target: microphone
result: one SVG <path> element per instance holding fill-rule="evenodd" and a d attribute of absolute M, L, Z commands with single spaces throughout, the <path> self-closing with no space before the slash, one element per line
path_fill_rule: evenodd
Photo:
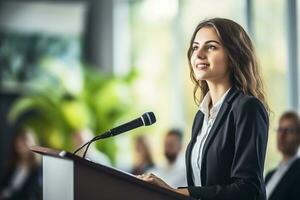
<path fill-rule="evenodd" d="M 153 124 L 156 122 L 156 118 L 153 112 L 147 112 L 142 115 L 142 116 L 131 121 L 111 129 L 98 137 L 105 138 L 118 135 L 119 134 L 126 132 L 139 127 L 142 126 L 148 126 Z"/>
<path fill-rule="evenodd" d="M 142 116 L 124 124 L 118 126 L 107 131 L 100 135 L 96 136 L 92 139 L 83 145 L 75 151 L 74 152 L 73 154 L 75 154 L 80 150 L 87 145 L 87 146 L 83 155 L 83 158 L 85 158 L 87 151 L 91 143 L 98 140 L 110 137 L 115 136 L 133 129 L 137 128 L 141 126 L 148 126 L 153 124 L 156 122 L 156 118 L 153 112 L 147 112 L 142 115 Z"/>

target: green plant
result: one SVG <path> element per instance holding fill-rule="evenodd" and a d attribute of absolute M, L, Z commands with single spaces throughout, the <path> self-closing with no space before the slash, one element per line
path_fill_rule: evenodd
<path fill-rule="evenodd" d="M 120 119 L 124 114 L 135 113 L 132 109 L 134 103 L 131 94 L 130 87 L 136 75 L 134 70 L 126 76 L 122 77 L 115 77 L 102 74 L 90 67 L 80 67 L 79 72 L 78 81 L 82 80 L 82 85 L 75 92 L 69 89 L 65 82 L 67 77 L 61 76 L 61 73 L 53 71 L 55 65 L 57 61 L 48 58 L 43 61 L 44 69 L 42 77 L 32 81 L 31 86 L 25 96 L 19 99 L 12 108 L 10 113 L 9 118 L 12 123 L 25 114 L 27 114 L 23 121 L 24 126 L 30 126 L 37 133 L 42 145 L 72 151 L 76 148 L 71 144 L 71 136 L 77 131 L 89 127 L 95 134 L 99 134 L 113 127 L 118 119 Z M 116 150 L 114 139 L 110 139 L 97 143 L 98 148 L 109 156 L 113 163 L 114 162 Z"/>

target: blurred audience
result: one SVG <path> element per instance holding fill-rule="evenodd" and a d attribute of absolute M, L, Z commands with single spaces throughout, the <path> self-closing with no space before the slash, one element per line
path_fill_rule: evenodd
<path fill-rule="evenodd" d="M 161 178 L 167 183 L 171 186 L 174 187 L 187 186 L 186 172 L 185 165 L 185 160 L 184 155 L 181 150 L 182 150 L 183 140 L 183 134 L 181 130 L 177 129 L 173 129 L 168 131 L 165 137 L 164 144 L 164 155 L 166 159 L 167 162 L 163 165 L 155 167 L 154 168 L 147 171 L 147 173 L 152 173 Z"/>
<path fill-rule="evenodd" d="M 137 175 L 143 174 L 145 172 L 151 168 L 155 167 L 154 166 L 154 163 L 151 155 L 149 146 L 147 142 L 146 143 L 146 138 L 142 136 L 138 136 L 135 140 L 134 147 L 135 148 L 134 150 L 136 155 L 135 158 L 136 159 L 135 162 L 134 166 L 131 172 L 132 174 Z"/>
<path fill-rule="evenodd" d="M 41 167 L 40 160 L 37 154 L 33 153 L 29 148 L 37 144 L 36 143 L 33 133 L 27 130 L 18 130 L 15 136 L 12 141 L 11 150 L 12 154 L 5 170 L 5 175 L 3 179 L 0 184 L 0 200 L 35 200 L 42 199 L 42 172 Z"/>
<path fill-rule="evenodd" d="M 266 187 L 267 197 L 268 200 L 300 200 L 300 191 L 299 187 L 300 183 L 300 160 L 297 154 L 298 149 L 300 142 L 300 120 L 298 115 L 294 112 L 286 112 L 280 117 L 279 122 L 279 126 L 277 130 L 277 147 L 282 155 L 282 159 L 277 169 L 273 170 L 267 174 L 265 179 L 266 183 Z"/>
<path fill-rule="evenodd" d="M 94 143 L 92 143 L 89 148 L 86 155 L 86 159 L 87 159 L 93 162 L 98 163 L 102 165 L 110 166 L 112 165 L 111 162 L 107 156 L 96 148 Z M 91 130 L 89 129 L 83 129 L 79 131 L 72 134 L 72 138 L 75 149 L 79 148 L 81 146 L 93 138 L 94 136 Z M 78 156 L 82 156 L 85 150 L 85 148 L 84 148 L 77 153 Z"/>

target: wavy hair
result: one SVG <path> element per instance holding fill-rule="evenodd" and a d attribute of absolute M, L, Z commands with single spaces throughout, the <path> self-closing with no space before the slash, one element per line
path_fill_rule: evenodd
<path fill-rule="evenodd" d="M 254 96 L 260 100 L 264 105 L 269 112 L 269 107 L 267 103 L 263 86 L 263 82 L 259 70 L 258 63 L 254 48 L 250 38 L 244 29 L 240 25 L 233 21 L 228 19 L 220 18 L 212 18 L 203 21 L 199 23 L 194 32 L 192 36 L 187 54 L 189 64 L 190 72 L 190 76 L 194 84 L 195 84 L 193 93 L 194 95 L 194 102 L 198 105 L 209 90 L 208 86 L 205 80 L 199 81 L 196 79 L 192 69 L 191 58 L 193 52 L 192 47 L 195 37 L 198 31 L 202 28 L 206 27 L 213 28 L 216 32 L 223 45 L 228 56 L 229 62 L 229 66 L 231 70 L 231 77 L 230 77 L 232 85 L 236 87 L 240 90 L 246 95 Z M 198 90 L 200 90 L 201 94 L 199 97 L 197 94 Z"/>

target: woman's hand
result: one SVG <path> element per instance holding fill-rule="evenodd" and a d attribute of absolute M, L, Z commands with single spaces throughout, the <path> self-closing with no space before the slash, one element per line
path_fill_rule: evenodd
<path fill-rule="evenodd" d="M 176 192 L 176 189 L 175 189 L 170 186 L 165 182 L 161 179 L 154 175 L 155 174 L 149 173 L 151 174 L 147 174 L 137 175 L 136 177 L 142 180 L 158 186 L 171 190 L 175 192 Z"/>
<path fill-rule="evenodd" d="M 184 188 L 180 189 L 175 189 L 170 186 L 165 182 L 161 179 L 154 175 L 155 174 L 149 173 L 151 174 L 147 174 L 137 175 L 136 177 L 142 180 L 153 184 L 170 190 L 184 195 L 189 196 L 189 192 L 188 189 Z"/>
<path fill-rule="evenodd" d="M 176 192 L 187 196 L 190 196 L 189 192 L 187 188 L 179 188 L 181 189 L 176 189 L 175 193 Z"/>

